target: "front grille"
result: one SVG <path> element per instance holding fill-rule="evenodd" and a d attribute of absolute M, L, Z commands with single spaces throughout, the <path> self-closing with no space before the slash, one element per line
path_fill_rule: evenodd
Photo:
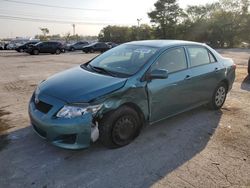
<path fill-rule="evenodd" d="M 33 127 L 36 132 L 42 137 L 46 138 L 47 134 L 47 133 L 33 124 Z"/>
<path fill-rule="evenodd" d="M 39 102 L 34 101 L 36 109 L 46 114 L 47 113 L 48 113 L 53 106 L 42 101 L 37 101 Z"/>

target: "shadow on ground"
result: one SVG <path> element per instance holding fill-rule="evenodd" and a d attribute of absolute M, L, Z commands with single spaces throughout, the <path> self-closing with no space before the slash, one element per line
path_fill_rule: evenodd
<path fill-rule="evenodd" d="M 157 182 L 168 174 L 188 161 L 201 152 L 206 146 L 217 127 L 219 123 L 222 113 L 221 111 L 208 111 L 206 108 L 202 107 L 166 120 L 154 125 L 146 127 L 138 138 L 132 143 L 125 147 L 113 150 L 104 148 L 100 143 L 93 144 L 89 149 L 74 151 L 61 149 L 53 146 L 42 140 L 32 131 L 30 127 L 11 133 L 7 139 L 11 141 L 4 149 L 0 151 L 0 187 L 100 187 L 149 187 Z"/>
<path fill-rule="evenodd" d="M 249 75 L 247 76 L 246 76 L 241 85 L 241 89 L 244 90 L 250 91 L 250 75 Z"/>

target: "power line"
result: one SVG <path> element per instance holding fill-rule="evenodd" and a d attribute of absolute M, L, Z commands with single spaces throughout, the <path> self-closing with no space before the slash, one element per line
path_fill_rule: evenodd
<path fill-rule="evenodd" d="M 0 19 L 16 20 L 21 21 L 29 21 L 36 22 L 51 23 L 66 24 L 70 24 L 74 23 L 80 25 L 106 25 L 115 24 L 113 23 L 94 22 L 90 22 L 76 21 L 71 21 L 55 20 L 48 19 L 32 18 L 26 17 L 12 16 L 4 15 L 0 15 Z"/>
<path fill-rule="evenodd" d="M 63 15 L 60 16 L 64 16 L 62 17 L 58 17 L 59 15 L 53 14 L 55 15 L 43 14 L 38 13 L 40 12 L 32 13 L 27 14 L 27 12 L 18 10 L 11 12 L 9 10 L 1 9 L 0 7 L 0 15 L 19 17 L 29 17 L 33 18 L 34 16 L 40 18 L 47 19 L 58 20 L 79 20 L 80 17 L 83 20 L 94 21 L 93 18 L 94 17 L 87 16 L 89 17 L 84 17 L 80 16 L 76 17 L 66 17 Z M 99 21 L 97 22 L 113 22 L 112 20 L 102 19 L 98 19 Z M 71 21 L 73 22 L 75 21 Z"/>
<path fill-rule="evenodd" d="M 111 10 L 103 9 L 92 9 L 86 8 L 70 7 L 62 6 L 50 5 L 39 3 L 35 3 L 27 2 L 12 0 L 1 0 L 4 1 L 14 3 L 20 4 L 31 5 L 35 6 L 48 7 L 53 8 L 68 9 L 76 10 L 89 11 L 109 11 Z"/>

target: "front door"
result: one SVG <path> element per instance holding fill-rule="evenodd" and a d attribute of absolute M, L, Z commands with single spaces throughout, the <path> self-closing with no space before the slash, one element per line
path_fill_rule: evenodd
<path fill-rule="evenodd" d="M 192 96 L 192 84 L 190 78 L 190 73 L 187 62 L 187 57 L 185 51 L 183 47 L 179 47 L 177 48 L 169 49 L 160 56 L 156 62 L 152 65 L 150 70 L 159 69 L 163 69 L 167 70 L 169 74 L 167 79 L 154 79 L 149 81 L 147 85 L 148 94 L 149 98 L 150 118 L 150 122 L 154 122 L 163 119 L 167 117 L 178 113 L 190 108 L 191 103 L 190 102 L 190 98 L 194 96 Z"/>

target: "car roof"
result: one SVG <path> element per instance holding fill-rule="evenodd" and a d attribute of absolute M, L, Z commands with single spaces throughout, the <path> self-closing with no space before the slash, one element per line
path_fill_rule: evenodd
<path fill-rule="evenodd" d="M 204 45 L 204 44 L 196 42 L 180 40 L 144 40 L 142 41 L 136 41 L 125 43 L 127 44 L 138 45 L 154 47 L 159 48 L 174 46 L 179 45 Z"/>

